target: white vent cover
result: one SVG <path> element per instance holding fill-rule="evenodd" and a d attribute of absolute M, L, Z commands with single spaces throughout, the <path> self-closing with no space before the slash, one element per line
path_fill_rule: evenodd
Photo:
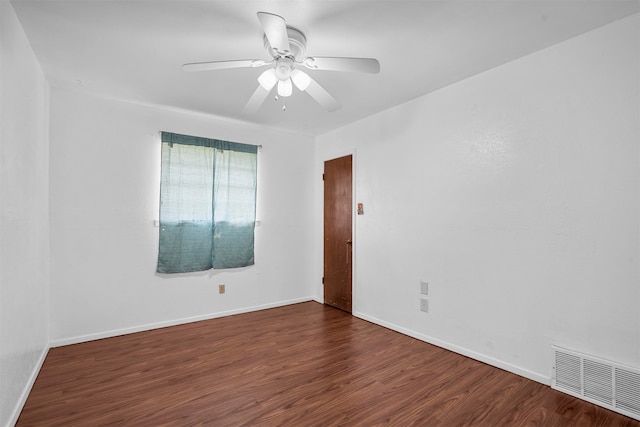
<path fill-rule="evenodd" d="M 554 362 L 552 384 L 552 388 L 580 398 L 626 415 L 640 421 L 640 370 L 634 369 L 595 357 L 553 346 Z"/>

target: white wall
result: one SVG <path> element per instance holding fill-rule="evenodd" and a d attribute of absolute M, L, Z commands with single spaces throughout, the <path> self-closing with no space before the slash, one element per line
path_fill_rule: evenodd
<path fill-rule="evenodd" d="M 0 425 L 11 425 L 16 418 L 48 349 L 49 262 L 48 121 L 48 85 L 12 8 L 8 2 L 0 0 Z"/>
<path fill-rule="evenodd" d="M 74 92 L 51 89 L 51 322 L 52 346 L 175 323 L 310 299 L 313 293 L 310 277 L 311 266 L 312 232 L 308 226 L 312 211 L 313 140 L 307 136 L 275 131 L 251 125 L 220 120 L 212 117 L 104 99 Z M 159 134 L 161 130 L 252 144 L 262 144 L 264 148 L 258 153 L 258 220 L 262 222 L 256 229 L 256 264 L 248 268 L 173 275 L 156 275 L 158 229 L 152 223 L 158 216 L 160 167 L 160 145 Z M 218 284 L 226 284 L 226 294 L 218 294 Z"/>
<path fill-rule="evenodd" d="M 365 215 L 355 217 L 355 314 L 546 383 L 551 375 L 551 344 L 556 344 L 640 368 L 640 171 L 639 17 L 635 15 L 507 64 L 317 138 L 316 147 L 316 173 L 334 152 L 355 150 L 355 202 L 364 202 Z M 430 314 L 420 312 L 419 281 L 430 283 Z M 321 276 L 321 217 L 316 216 L 316 278 Z M 322 187 L 316 180 L 316 211 L 321 213 Z M 322 296 L 320 281 L 315 279 L 317 297 Z"/>

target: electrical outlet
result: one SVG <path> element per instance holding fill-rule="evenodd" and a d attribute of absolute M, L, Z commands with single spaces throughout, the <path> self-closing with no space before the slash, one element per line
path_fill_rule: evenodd
<path fill-rule="evenodd" d="M 426 313 L 430 312 L 429 311 L 429 307 L 428 300 L 426 299 L 422 299 L 421 297 L 420 304 L 420 310 Z"/>
<path fill-rule="evenodd" d="M 219 287 L 219 294 L 224 294 L 225 292 L 225 284 L 220 284 Z"/>
<path fill-rule="evenodd" d="M 420 287 L 421 291 L 420 291 L 422 295 L 428 295 L 428 282 L 424 281 L 421 281 L 420 283 Z"/>

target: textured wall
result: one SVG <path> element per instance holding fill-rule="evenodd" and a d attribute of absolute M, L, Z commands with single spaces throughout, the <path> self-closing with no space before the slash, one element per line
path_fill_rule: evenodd
<path fill-rule="evenodd" d="M 635 15 L 494 69 L 318 138 L 316 168 L 334 153 L 346 150 L 355 151 L 355 202 L 364 202 L 365 215 L 355 217 L 355 311 L 360 315 L 544 382 L 551 376 L 551 344 L 560 345 L 638 367 L 640 363 L 640 241 L 639 18 Z M 430 282 L 430 314 L 420 312 L 419 281 Z M 316 220 L 316 265 L 321 265 L 321 219 Z M 321 206 L 321 188 L 318 182 L 316 205 Z M 319 283 L 315 294 L 322 295 Z"/>

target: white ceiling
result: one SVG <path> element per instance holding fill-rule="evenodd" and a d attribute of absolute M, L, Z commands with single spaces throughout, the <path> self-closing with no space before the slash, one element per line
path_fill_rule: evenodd
<path fill-rule="evenodd" d="M 433 1 L 295 0 L 284 1 L 152 0 L 11 0 L 45 74 L 52 86 L 84 91 L 99 95 L 188 110 L 317 135 L 404 102 L 637 12 L 640 8 L 640 0 L 571 0 Z M 307 36 L 307 56 L 375 57 L 381 62 L 381 72 L 376 75 L 321 71 L 307 71 L 343 105 L 337 112 L 327 113 L 306 94 L 294 89 L 294 95 L 286 99 L 287 111 L 281 111 L 281 103 L 268 99 L 257 114 L 249 116 L 242 114 L 242 108 L 257 86 L 257 77 L 264 69 L 233 69 L 192 73 L 181 71 L 182 63 L 235 59 L 270 59 L 263 47 L 257 11 L 266 11 L 283 16 L 288 24 L 301 30 Z"/>

